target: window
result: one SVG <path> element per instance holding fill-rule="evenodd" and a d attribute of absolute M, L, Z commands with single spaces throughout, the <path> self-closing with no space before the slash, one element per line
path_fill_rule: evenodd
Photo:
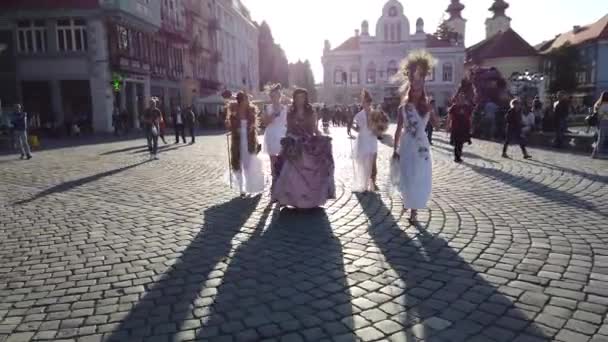
<path fill-rule="evenodd" d="M 396 25 L 392 24 L 390 26 L 390 41 L 394 41 L 396 39 L 395 36 L 395 26 Z"/>
<path fill-rule="evenodd" d="M 427 81 L 432 82 L 436 81 L 435 80 L 435 76 L 436 70 L 434 66 L 429 73 L 429 75 L 427 77 Z"/>
<path fill-rule="evenodd" d="M 43 20 L 22 20 L 17 23 L 18 47 L 18 51 L 21 53 L 38 53 L 47 51 L 47 31 L 45 23 Z"/>
<path fill-rule="evenodd" d="M 445 82 L 452 82 L 453 80 L 453 67 L 451 63 L 444 63 L 443 66 L 443 76 L 442 80 Z"/>
<path fill-rule="evenodd" d="M 358 84 L 359 84 L 359 76 L 360 74 L 359 69 L 353 68 L 355 69 L 351 69 L 350 74 L 351 84 L 355 85 Z"/>
<path fill-rule="evenodd" d="M 384 24 L 384 40 L 387 41 L 388 41 L 388 37 L 389 31 L 388 24 Z"/>
<path fill-rule="evenodd" d="M 376 83 L 376 68 L 374 64 L 372 63 L 370 63 L 367 68 L 366 73 L 366 83 L 368 84 L 372 84 Z"/>
<path fill-rule="evenodd" d="M 397 41 L 401 41 L 402 39 L 401 33 L 402 29 L 401 22 L 398 22 L 397 25 L 397 29 L 396 27 L 397 33 L 397 38 L 396 36 Z"/>
<path fill-rule="evenodd" d="M 334 84 L 338 85 L 346 83 L 346 73 L 341 69 L 339 68 L 335 70 L 334 75 Z"/>
<path fill-rule="evenodd" d="M 123 26 L 119 26 L 117 27 L 118 41 L 118 45 L 119 49 L 124 51 L 128 51 L 129 46 L 128 29 Z"/>
<path fill-rule="evenodd" d="M 387 77 L 390 77 L 394 75 L 398 72 L 398 66 L 397 62 L 393 60 L 388 63 L 387 72 Z"/>
<path fill-rule="evenodd" d="M 70 51 L 86 51 L 88 47 L 86 23 L 83 19 L 62 19 L 57 21 L 57 38 L 58 50 L 63 52 Z"/>

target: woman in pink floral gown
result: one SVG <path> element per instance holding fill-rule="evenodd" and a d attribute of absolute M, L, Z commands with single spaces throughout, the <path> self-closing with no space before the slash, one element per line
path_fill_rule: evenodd
<path fill-rule="evenodd" d="M 272 192 L 272 198 L 282 206 L 288 206 L 305 209 L 315 208 L 324 205 L 328 199 L 335 199 L 334 164 L 332 153 L 331 138 L 322 135 L 318 128 L 317 120 L 311 105 L 309 104 L 307 91 L 303 89 L 297 89 L 293 95 L 293 104 L 287 115 L 287 136 L 281 141 L 282 149 L 278 164 L 276 169 L 280 171 Z"/>

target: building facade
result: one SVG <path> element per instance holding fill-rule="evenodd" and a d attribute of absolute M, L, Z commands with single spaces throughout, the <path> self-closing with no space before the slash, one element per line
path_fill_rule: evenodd
<path fill-rule="evenodd" d="M 492 16 L 486 20 L 486 38 L 480 42 L 467 48 L 466 69 L 474 67 L 484 67 L 488 68 L 493 67 L 499 70 L 504 77 L 508 79 L 515 73 L 522 74 L 526 72 L 533 74 L 540 71 L 540 57 L 537 51 L 515 31 L 511 27 L 511 18 L 507 16 L 506 11 L 510 6 L 505 0 L 495 0 L 489 9 L 492 14 Z"/>
<path fill-rule="evenodd" d="M 462 38 L 445 42 L 424 31 L 424 21 L 420 18 L 416 21 L 415 30 L 411 30 L 409 19 L 404 13 L 404 6 L 398 0 L 388 0 L 382 9 L 382 13 L 375 26 L 375 34 L 369 32 L 369 22 L 363 21 L 360 30 L 356 30 L 353 36 L 337 47 L 332 49 L 330 43 L 326 40 L 322 60 L 324 71 L 323 89 L 319 96 L 319 101 L 329 104 L 351 104 L 357 102 L 362 89 L 370 90 L 375 102 L 394 107 L 399 103 L 398 84 L 392 79 L 399 69 L 400 61 L 414 50 L 427 50 L 437 61 L 427 81 L 427 95 L 435 99 L 440 106 L 444 106 L 448 100 L 454 93 L 463 77 L 465 52 L 463 41 L 465 32 L 465 22 L 460 13 L 465 6 L 454 0 L 448 9 L 450 16 L 446 23 Z"/>
<path fill-rule="evenodd" d="M 608 14 L 606 14 L 596 22 L 582 26 L 576 26 L 570 31 L 558 35 L 554 38 L 540 44 L 537 48 L 542 57 L 542 65 L 544 73 L 549 76 L 547 80 L 550 83 L 555 79 L 557 68 L 553 60 L 553 54 L 562 47 L 569 46 L 575 47 L 578 53 L 576 76 L 576 96 L 582 98 L 582 102 L 588 105 L 592 104 L 600 95 L 603 91 L 608 91 L 608 48 Z"/>
<path fill-rule="evenodd" d="M 218 78 L 225 88 L 232 91 L 245 90 L 252 92 L 257 92 L 259 85 L 259 77 L 258 28 L 255 22 L 251 18 L 249 11 L 240 0 L 215 0 L 215 14 L 218 21 L 219 27 L 217 31 L 217 41 L 219 54 Z"/>
<path fill-rule="evenodd" d="M 191 105 L 196 97 L 217 93 L 222 87 L 219 82 L 217 69 L 219 58 L 216 42 L 218 23 L 215 18 L 216 0 L 167 0 L 161 1 L 137 0 L 31 0 L 24 4 L 18 0 L 0 1 L 0 99 L 5 107 L 21 101 L 29 113 L 36 114 L 43 127 L 58 129 L 78 124 L 82 131 L 107 132 L 112 130 L 112 113 L 116 110 L 127 113 L 129 126 L 138 127 L 140 117 L 150 98 L 156 97 L 167 114 L 177 105 Z"/>

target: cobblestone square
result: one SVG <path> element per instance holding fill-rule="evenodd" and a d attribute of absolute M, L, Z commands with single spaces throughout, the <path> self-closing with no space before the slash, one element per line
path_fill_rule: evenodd
<path fill-rule="evenodd" d="M 227 161 L 225 135 L 215 133 L 198 137 L 196 145 L 162 145 L 159 161 L 149 161 L 144 139 L 94 144 L 35 151 L 33 160 L 23 162 L 14 156 L 0 156 L 0 342 L 35 341 L 513 341 L 608 342 L 608 162 L 556 151 L 531 149 L 534 160 L 526 161 L 513 149 L 513 159 L 500 159 L 500 144 L 480 141 L 465 147 L 464 164 L 454 164 L 446 134 L 437 132 L 434 148 L 433 195 L 429 209 L 420 212 L 420 225 L 409 224 L 399 197 L 388 190 L 388 161 L 392 150 L 382 145 L 379 161 L 381 190 L 374 194 L 352 194 L 349 186 L 352 175 L 350 145 L 343 128 L 332 129 L 338 196 L 323 209 L 307 211 L 279 210 L 269 203 L 268 192 L 259 197 L 242 199 L 224 183 Z"/>

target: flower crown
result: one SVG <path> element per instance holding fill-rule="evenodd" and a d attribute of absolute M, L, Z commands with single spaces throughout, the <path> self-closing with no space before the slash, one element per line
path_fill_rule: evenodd
<path fill-rule="evenodd" d="M 408 84 L 416 84 L 420 83 L 424 85 L 425 80 L 428 75 L 435 64 L 435 60 L 431 54 L 424 50 L 417 50 L 411 52 L 408 56 L 401 61 L 400 68 L 397 74 L 394 76 L 396 81 L 401 83 L 400 89 L 403 93 L 408 86 Z"/>
<path fill-rule="evenodd" d="M 271 93 L 282 90 L 282 85 L 279 83 L 274 83 L 276 84 L 268 83 L 264 88 L 264 92 L 270 95 Z"/>

